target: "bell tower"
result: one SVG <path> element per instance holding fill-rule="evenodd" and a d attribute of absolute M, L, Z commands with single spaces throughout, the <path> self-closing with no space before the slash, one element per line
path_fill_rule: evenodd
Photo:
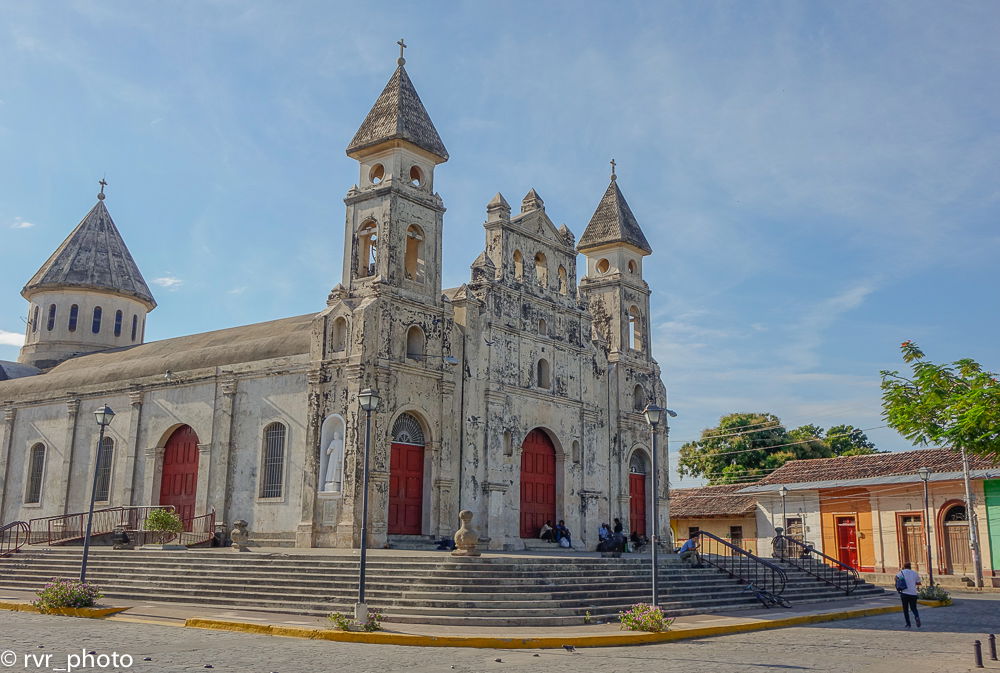
<path fill-rule="evenodd" d="M 345 198 L 347 210 L 343 272 L 343 284 L 350 292 L 375 286 L 389 286 L 400 293 L 420 302 L 438 304 L 441 300 L 441 258 L 444 205 L 440 196 L 434 192 L 434 169 L 447 160 L 448 154 L 404 67 L 404 41 L 400 40 L 398 66 L 346 150 L 347 154 L 359 163 L 359 180 Z"/>

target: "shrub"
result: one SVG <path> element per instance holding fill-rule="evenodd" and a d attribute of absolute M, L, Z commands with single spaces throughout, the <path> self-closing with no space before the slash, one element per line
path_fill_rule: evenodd
<path fill-rule="evenodd" d="M 627 611 L 619 612 L 622 630 L 660 632 L 668 630 L 674 620 L 665 616 L 660 608 L 656 608 L 644 603 L 636 603 Z"/>
<path fill-rule="evenodd" d="M 922 586 L 918 592 L 918 599 L 925 600 L 940 601 L 942 605 L 949 605 L 952 603 L 952 599 L 949 593 L 938 585 L 931 586 Z"/>
<path fill-rule="evenodd" d="M 44 612 L 52 609 L 63 608 L 72 608 L 93 607 L 103 594 L 96 585 L 84 583 L 74 579 L 64 579 L 54 578 L 36 593 L 39 599 L 31 603 Z"/>
<path fill-rule="evenodd" d="M 175 533 L 180 533 L 183 529 L 183 523 L 177 514 L 171 511 L 164 509 L 155 509 L 150 511 L 143 525 L 144 529 L 150 531 L 157 531 Z"/>
<path fill-rule="evenodd" d="M 347 615 L 335 612 L 328 615 L 328 620 L 332 623 L 333 627 L 345 631 L 349 630 L 352 623 L 351 618 Z"/>
<path fill-rule="evenodd" d="M 382 613 L 377 610 L 371 610 L 365 623 L 360 625 L 361 629 L 367 632 L 372 632 L 382 630 L 381 624 L 383 617 Z M 332 613 L 327 617 L 334 627 L 348 632 L 355 623 L 352 618 L 348 615 L 340 613 Z"/>

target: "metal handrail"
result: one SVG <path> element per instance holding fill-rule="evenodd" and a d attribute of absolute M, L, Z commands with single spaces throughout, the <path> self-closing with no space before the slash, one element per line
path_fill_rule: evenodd
<path fill-rule="evenodd" d="M 28 543 L 30 539 L 30 528 L 29 524 L 23 521 L 15 521 L 0 527 L 0 558 L 16 553 Z"/>
<path fill-rule="evenodd" d="M 59 545 L 82 539 L 85 535 L 87 512 L 69 514 L 32 519 L 28 522 L 31 532 L 31 544 Z M 128 531 L 142 531 L 142 525 L 150 511 L 158 509 L 175 510 L 173 505 L 112 507 L 95 510 L 91 535 L 111 534 L 116 528 L 121 527 Z"/>
<path fill-rule="evenodd" d="M 845 592 L 849 596 L 861 582 L 857 569 L 817 550 L 811 545 L 805 544 L 794 538 L 782 534 L 776 536 L 772 542 L 773 556 L 783 562 L 795 567 L 812 576 Z M 788 553 L 794 549 L 799 553 Z"/>
<path fill-rule="evenodd" d="M 779 565 L 755 555 L 706 531 L 698 531 L 691 536 L 699 538 L 699 547 L 698 555 L 701 561 L 719 569 L 745 584 L 752 585 L 779 597 L 785 589 L 788 574 Z"/>

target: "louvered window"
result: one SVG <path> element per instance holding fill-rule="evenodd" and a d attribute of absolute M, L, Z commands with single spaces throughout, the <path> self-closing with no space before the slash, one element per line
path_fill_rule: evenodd
<path fill-rule="evenodd" d="M 286 430 L 284 425 L 280 423 L 272 423 L 265 428 L 263 435 L 264 445 L 263 449 L 262 470 L 260 497 L 265 498 L 278 498 L 282 496 L 283 478 L 283 471 L 285 448 Z"/>
<path fill-rule="evenodd" d="M 40 502 L 41 490 L 46 450 L 44 445 L 40 443 L 35 445 L 31 448 L 30 455 L 30 463 L 27 488 L 24 502 L 27 504 L 36 504 Z"/>
<path fill-rule="evenodd" d="M 97 483 L 95 500 L 99 502 L 107 502 L 109 499 L 112 469 L 113 447 L 113 440 L 106 436 L 102 441 L 98 452 L 97 471 Z"/>

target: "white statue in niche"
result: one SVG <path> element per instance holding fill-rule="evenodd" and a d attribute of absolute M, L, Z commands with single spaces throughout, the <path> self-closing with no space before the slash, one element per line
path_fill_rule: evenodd
<path fill-rule="evenodd" d="M 324 491 L 329 492 L 339 492 L 341 488 L 342 467 L 341 464 L 342 460 L 344 443 L 343 432 L 338 428 L 333 431 L 333 436 L 326 449 L 327 463 Z"/>

